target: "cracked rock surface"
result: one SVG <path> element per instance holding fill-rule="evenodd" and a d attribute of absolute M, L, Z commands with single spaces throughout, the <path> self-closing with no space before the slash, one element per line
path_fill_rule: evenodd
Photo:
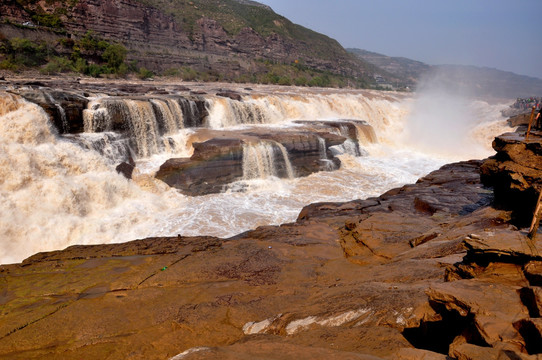
<path fill-rule="evenodd" d="M 377 198 L 341 203 L 322 203 L 306 206 L 295 223 L 263 227 L 226 239 L 207 237 L 150 238 L 121 244 L 70 247 L 62 251 L 36 254 L 20 264 L 0 266 L 0 359 L 411 359 L 540 359 L 542 261 L 540 244 L 526 241 L 525 235 L 508 222 L 511 213 L 491 207 L 494 192 L 480 184 L 479 160 L 447 165 L 412 184 L 388 192 Z"/>

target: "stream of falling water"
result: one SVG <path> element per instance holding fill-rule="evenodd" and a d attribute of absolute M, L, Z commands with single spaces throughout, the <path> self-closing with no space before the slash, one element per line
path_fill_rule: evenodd
<path fill-rule="evenodd" d="M 365 120 L 373 127 L 358 126 L 359 141 L 368 155 L 360 157 L 348 151 L 341 155 L 342 167 L 337 171 L 317 173 L 303 178 L 295 178 L 285 149 L 272 142 L 246 146 L 244 178 L 223 193 L 189 198 L 152 177 L 152 173 L 164 160 L 172 156 L 189 156 L 190 150 L 189 139 L 196 121 L 187 114 L 199 111 L 194 102 L 155 99 L 150 101 L 98 99 L 90 103 L 85 115 L 85 142 L 94 143 L 96 138 L 111 148 L 102 154 L 57 134 L 44 111 L 40 108 L 8 93 L 0 93 L 0 263 L 18 262 L 37 252 L 64 248 L 70 245 L 121 242 L 150 236 L 175 235 L 209 235 L 228 237 L 260 225 L 277 224 L 295 220 L 302 206 L 319 201 L 344 201 L 378 195 L 391 188 L 416 181 L 420 177 L 448 162 L 464 159 L 480 158 L 493 154 L 489 144 L 494 136 L 508 130 L 498 111 L 506 105 L 492 105 L 478 100 L 469 104 L 475 119 L 464 136 L 471 144 L 462 146 L 463 153 L 428 148 L 413 135 L 417 128 L 409 125 L 416 122 L 416 101 L 401 94 L 327 92 L 274 93 L 246 96 L 241 104 L 222 98 L 210 98 L 207 126 L 213 130 L 256 124 L 290 127 L 292 120 L 337 119 L 345 118 Z M 136 139 L 138 166 L 130 182 L 115 171 L 115 159 L 122 155 L 110 142 L 115 142 L 114 118 L 128 115 L 140 120 L 131 122 L 130 129 Z M 274 170 L 281 163 L 288 175 L 280 180 Z M 156 114 L 162 115 L 166 129 L 158 129 Z M 239 183 L 245 191 L 237 191 Z M 96 128 L 106 132 L 93 133 Z"/>

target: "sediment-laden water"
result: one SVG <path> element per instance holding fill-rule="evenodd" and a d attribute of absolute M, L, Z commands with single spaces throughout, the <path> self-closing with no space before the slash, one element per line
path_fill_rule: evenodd
<path fill-rule="evenodd" d="M 36 252 L 65 248 L 70 245 L 120 242 L 152 236 L 171 235 L 211 235 L 226 237 L 261 225 L 278 224 L 295 220 L 301 208 L 310 203 L 324 201 L 344 201 L 378 195 L 391 188 L 416 181 L 420 177 L 448 162 L 485 157 L 493 153 L 490 145 L 494 136 L 509 130 L 499 111 L 509 104 L 490 104 L 480 100 L 446 99 L 373 91 L 322 90 L 259 88 L 243 96 L 243 102 L 210 95 L 206 96 L 208 116 L 203 124 L 197 124 L 200 110 L 195 103 L 172 96 L 125 99 L 97 96 L 92 98 L 85 113 L 85 133 L 77 136 L 60 136 L 43 109 L 7 92 L 0 93 L 0 263 L 17 262 Z M 329 120 L 352 119 L 365 120 L 371 127 L 358 128 L 358 145 L 345 143 L 339 151 L 342 164 L 340 170 L 320 172 L 306 177 L 296 178 L 283 145 L 271 141 L 245 145 L 243 151 L 243 179 L 229 186 L 223 193 L 194 197 L 185 196 L 153 177 L 160 164 L 168 158 L 190 156 L 192 149 L 191 144 L 203 136 L 204 131 L 245 129 L 250 126 L 267 129 L 296 127 L 295 120 Z M 137 165 L 132 182 L 116 172 L 114 167 L 129 155 L 135 158 Z M 116 130 L 121 118 L 126 122 L 130 139 L 121 138 Z M 284 167 L 288 176 L 278 179 L 276 166 Z M 131 141 L 133 154 L 126 154 L 125 141 Z M 325 149 L 321 153 L 322 161 L 327 157 Z"/>

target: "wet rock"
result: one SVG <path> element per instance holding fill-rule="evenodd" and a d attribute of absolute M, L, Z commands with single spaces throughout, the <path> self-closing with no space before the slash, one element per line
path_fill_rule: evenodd
<path fill-rule="evenodd" d="M 512 127 L 523 126 L 528 126 L 528 125 L 530 121 L 530 112 L 526 113 L 525 113 L 517 115 L 511 117 L 507 120 L 508 124 Z"/>
<path fill-rule="evenodd" d="M 39 89 L 27 89 L 29 90 L 20 89 L 14 92 L 22 96 L 27 100 L 37 104 L 45 110 L 51 118 L 58 132 L 62 134 L 69 133 L 80 133 L 84 131 L 83 110 L 87 108 L 88 101 L 86 98 L 78 94 L 67 91 L 54 90 L 49 88 L 41 88 Z"/>
<path fill-rule="evenodd" d="M 121 164 L 117 165 L 117 167 L 115 168 L 117 172 L 121 174 L 128 179 L 132 179 L 132 174 L 135 169 L 135 166 L 131 164 L 126 162 L 122 162 Z"/>
<path fill-rule="evenodd" d="M 229 98 L 236 101 L 242 101 L 242 97 L 241 94 L 238 93 L 233 91 L 221 91 L 216 93 L 217 96 Z"/>
<path fill-rule="evenodd" d="M 251 179 L 257 177 L 274 176 L 282 178 L 307 176 L 318 171 L 338 169 L 341 161 L 332 155 L 330 148 L 343 143 L 346 138 L 329 132 L 313 132 L 309 129 L 291 130 L 277 129 L 273 130 L 252 128 L 247 130 L 214 132 L 208 131 L 209 140 L 193 143 L 194 152 L 190 159 L 171 159 L 164 163 L 155 176 L 159 179 L 189 195 L 200 195 L 222 192 L 227 185 L 244 178 Z"/>
<path fill-rule="evenodd" d="M 517 229 L 507 223 L 507 212 L 490 207 L 492 195 L 479 181 L 479 161 L 448 165 L 410 185 L 390 191 L 377 198 L 342 203 L 315 204 L 305 208 L 295 223 L 257 228 L 226 240 L 209 237 L 185 237 L 151 238 L 120 244 L 70 247 L 66 250 L 37 254 L 19 264 L 0 267 L 0 280 L 9 285 L 0 291 L 0 356 L 29 359 L 61 357 L 65 359 L 96 358 L 226 359 L 295 357 L 300 358 L 383 359 L 496 359 L 501 358 L 536 359 L 540 333 L 539 318 L 535 317 L 539 299 L 540 249 L 523 242 Z M 228 146 L 239 150 L 242 146 L 239 139 L 212 140 L 193 160 L 223 155 Z M 417 200 L 422 199 L 429 212 L 415 207 Z"/>
<path fill-rule="evenodd" d="M 240 179 L 243 175 L 242 161 L 243 157 L 243 145 L 241 139 L 234 139 L 223 138 L 209 140 L 202 143 L 193 143 L 194 153 L 190 159 L 185 158 L 181 159 L 170 159 L 163 164 L 155 176 L 169 185 L 183 191 L 185 194 L 194 196 L 199 195 L 222 192 L 224 190 L 224 186 L 236 180 Z"/>

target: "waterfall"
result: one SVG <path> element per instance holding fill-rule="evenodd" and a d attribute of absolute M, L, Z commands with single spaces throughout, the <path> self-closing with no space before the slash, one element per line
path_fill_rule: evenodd
<path fill-rule="evenodd" d="M 290 179 L 294 178 L 294 171 L 288 157 L 287 151 L 282 144 L 272 141 L 262 141 L 255 144 L 243 144 L 243 179 L 248 180 L 260 178 L 261 179 L 272 177 L 286 177 Z"/>
<path fill-rule="evenodd" d="M 362 145 L 373 144 L 378 142 L 378 140 L 375 132 L 372 126 L 371 126 L 367 124 L 363 124 L 355 123 L 355 124 L 357 135 L 358 142 L 360 146 Z"/>
<path fill-rule="evenodd" d="M 53 98 L 51 94 L 46 91 L 43 91 L 43 93 L 47 99 L 49 101 L 56 107 L 60 115 L 62 124 L 62 132 L 66 134 L 69 130 L 69 125 L 67 119 L 66 113 L 62 106 Z"/>
<path fill-rule="evenodd" d="M 158 124 L 162 124 L 166 127 L 161 132 L 165 133 L 170 134 L 176 133 L 179 129 L 179 121 L 176 119 L 180 118 L 182 124 L 182 110 L 180 115 L 173 112 L 169 105 L 165 100 L 157 99 L 149 99 L 154 108 L 154 112 L 158 118 Z"/>
<path fill-rule="evenodd" d="M 301 208 L 310 203 L 326 201 L 335 202 L 376 196 L 392 188 L 411 182 L 444 164 L 448 160 L 408 149 L 409 144 L 402 136 L 411 102 L 397 95 L 337 90 L 337 94 L 322 95 L 311 89 L 287 89 L 288 93 L 278 93 L 273 87 L 267 94 L 245 96 L 237 114 L 248 114 L 245 120 L 254 124 L 243 139 L 255 139 L 243 146 L 243 175 L 245 179 L 272 178 L 272 186 L 247 186 L 244 190 L 196 197 L 185 196 L 149 175 L 171 155 L 165 152 L 221 135 L 235 134 L 235 130 L 227 127 L 242 124 L 236 119 L 217 118 L 232 99 L 219 99 L 211 95 L 208 99 L 170 95 L 138 96 L 131 100 L 124 97 L 92 98 L 83 113 L 85 134 L 59 135 L 44 109 L 13 94 L 0 91 L 0 209 L 5 209 L 0 217 L 0 263 L 18 262 L 36 252 L 60 249 L 76 244 L 116 243 L 150 236 L 201 235 L 228 237 L 260 226 L 295 221 Z M 380 137 L 372 156 L 361 158 L 345 156 L 340 159 L 343 165 L 337 171 L 316 173 L 287 182 L 277 181 L 272 177 L 291 178 L 295 176 L 287 151 L 280 143 L 271 141 L 259 142 L 249 134 L 261 135 L 274 130 L 266 124 L 279 125 L 283 132 L 287 126 L 298 127 L 294 120 L 340 121 L 346 125 L 336 133 L 350 134 L 345 144 L 328 148 L 333 152 L 342 147 L 341 153 L 356 154 L 356 141 L 370 143 L 372 135 L 360 120 L 356 135 L 352 126 L 338 119 L 366 119 Z M 495 152 L 491 148 L 491 138 L 509 129 L 500 114 L 501 106 L 479 104 L 491 112 L 479 116 L 479 133 L 486 147 L 482 153 L 470 153 L 468 158 L 489 156 Z M 115 171 L 116 165 L 131 153 L 138 164 L 131 181 Z M 310 147 L 316 157 L 325 158 L 324 148 L 335 140 L 325 137 Z M 224 134 L 214 129 L 200 131 L 202 125 L 225 130 Z M 210 116 L 203 122 L 204 105 Z M 170 133 L 174 126 L 169 114 L 175 119 L 177 130 Z M 450 156 L 455 160 L 463 160 L 453 152 Z M 313 124 L 317 132 L 325 126 Z M 150 153 L 150 158 L 140 159 Z"/>
<path fill-rule="evenodd" d="M 328 160 L 326 145 L 325 139 L 319 136 L 318 137 L 319 147 L 319 151 L 320 159 L 324 160 Z"/>
<path fill-rule="evenodd" d="M 137 157 L 144 158 L 164 152 L 175 153 L 185 148 L 186 140 L 179 131 L 187 127 L 196 127 L 201 125 L 199 121 L 201 114 L 195 101 L 183 98 L 174 98 L 170 97 L 133 99 L 104 97 L 91 101 L 83 112 L 84 126 L 85 133 L 114 132 L 127 132 L 132 146 Z"/>
<path fill-rule="evenodd" d="M 327 153 L 326 140 L 318 135 L 319 149 L 319 153 L 321 164 L 323 164 L 323 169 L 326 171 L 333 171 L 337 169 L 335 163 L 334 165 L 333 161 L 329 159 Z"/>
<path fill-rule="evenodd" d="M 158 129 L 158 125 L 152 106 L 148 101 L 134 100 L 125 100 L 125 101 L 130 113 L 130 130 L 136 142 L 138 155 L 141 157 L 149 157 L 150 155 L 159 153 L 161 149 L 159 139 L 160 135 Z"/>
<path fill-rule="evenodd" d="M 359 156 L 362 154 L 357 138 L 355 139 L 352 138 L 348 126 L 344 125 L 340 125 L 337 133 L 346 139 L 343 144 L 335 146 L 329 147 L 335 157 L 337 155 L 347 154 L 353 156 Z"/>
<path fill-rule="evenodd" d="M 100 154 L 110 165 L 118 165 L 119 162 L 128 161 L 134 157 L 130 150 L 129 141 L 124 135 L 113 132 L 103 132 L 101 133 L 86 133 L 74 135 L 68 134 L 61 136 L 65 139 L 78 145 L 84 149 L 93 150 Z"/>
<path fill-rule="evenodd" d="M 209 117 L 210 119 L 209 124 L 211 128 L 221 128 L 239 125 L 270 124 L 282 122 L 285 118 L 279 116 L 273 109 L 274 107 L 262 102 L 250 101 L 238 101 L 227 98 L 214 98 L 209 101 Z"/>

